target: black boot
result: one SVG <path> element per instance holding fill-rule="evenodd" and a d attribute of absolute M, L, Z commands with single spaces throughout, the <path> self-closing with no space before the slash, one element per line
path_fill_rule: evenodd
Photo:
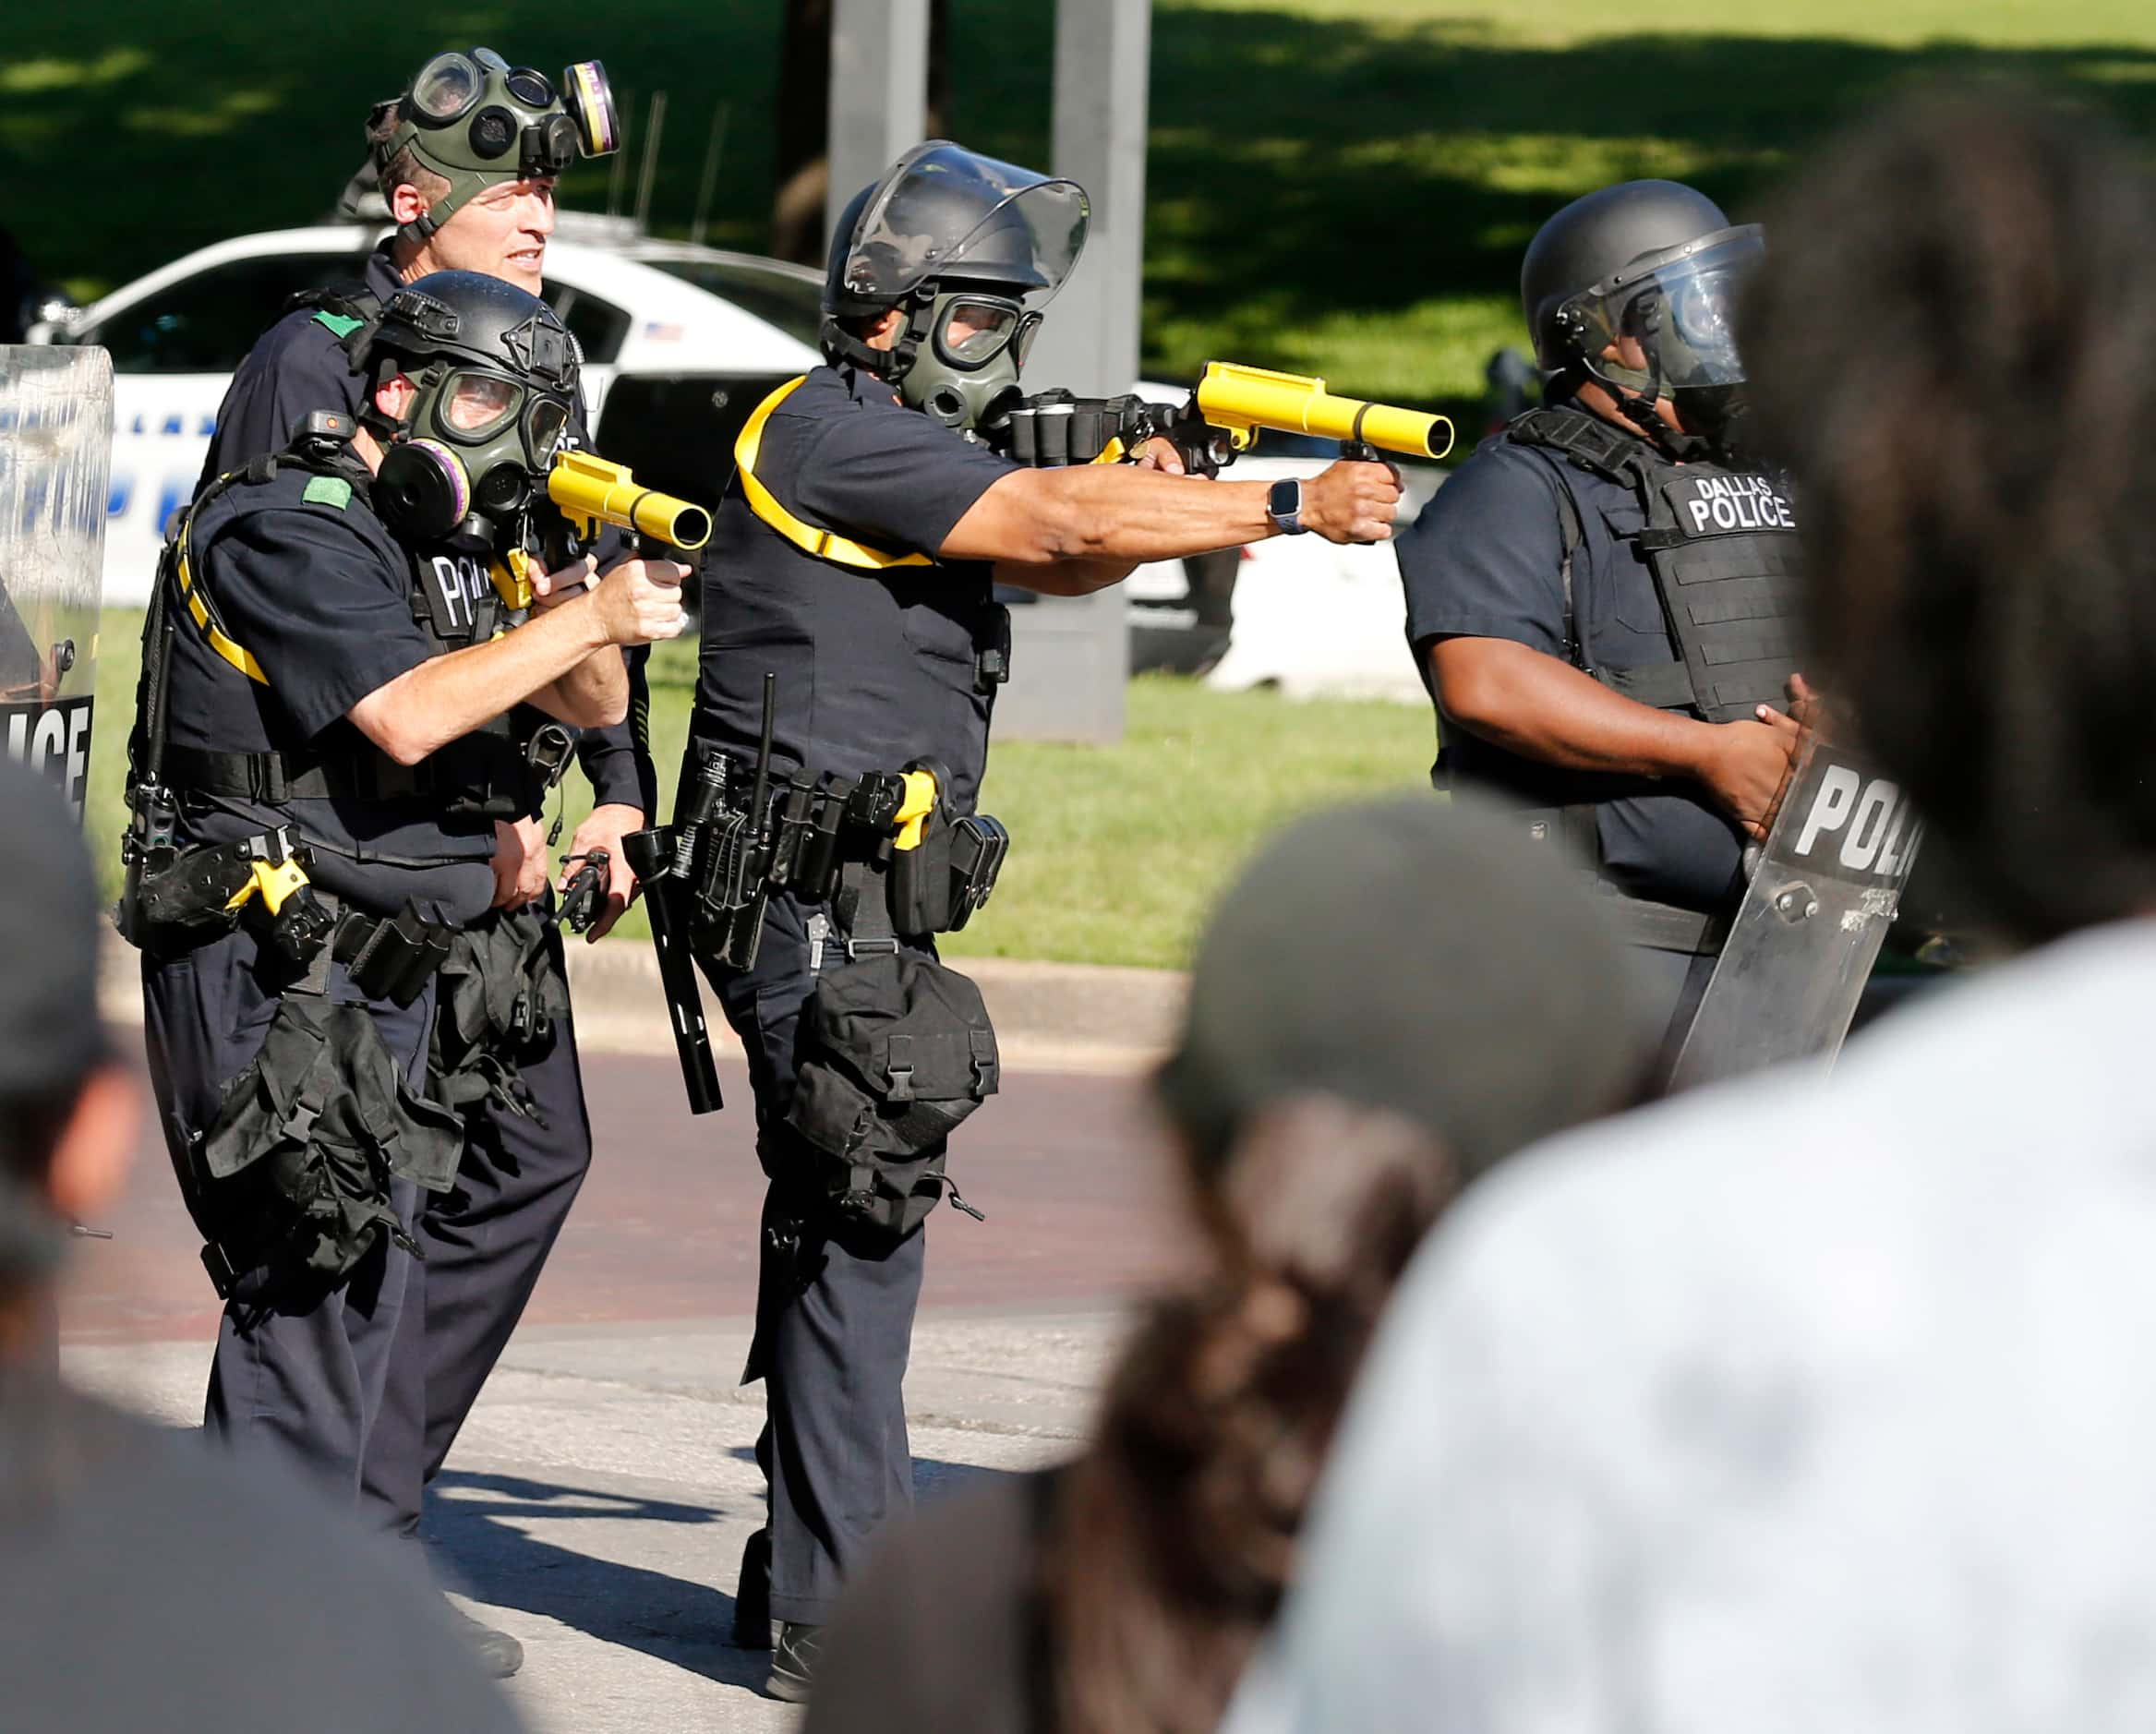
<path fill-rule="evenodd" d="M 789 1621 L 781 1622 L 774 1647 L 773 1666 L 765 1689 L 770 1696 L 788 1703 L 801 1704 L 809 1698 L 820 1659 L 822 1627 Z"/>
<path fill-rule="evenodd" d="M 736 1590 L 730 1643 L 739 1649 L 763 1650 L 774 1647 L 769 1602 L 769 1583 L 771 1564 L 770 1538 L 767 1530 L 760 1529 L 753 1534 L 744 1547 Z"/>

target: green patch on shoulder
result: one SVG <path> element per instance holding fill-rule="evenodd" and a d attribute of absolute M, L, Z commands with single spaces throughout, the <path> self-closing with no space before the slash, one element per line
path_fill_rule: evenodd
<path fill-rule="evenodd" d="M 341 511 L 347 507 L 354 492 L 351 483 L 340 477 L 318 475 L 308 481 L 302 496 L 304 503 L 320 503 Z"/>
<path fill-rule="evenodd" d="M 358 318 L 338 314 L 323 309 L 315 311 L 314 319 L 326 328 L 341 342 L 366 322 Z"/>

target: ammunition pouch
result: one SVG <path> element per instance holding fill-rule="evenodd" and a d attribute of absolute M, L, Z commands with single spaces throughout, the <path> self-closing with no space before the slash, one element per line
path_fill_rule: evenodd
<path fill-rule="evenodd" d="M 492 910 L 456 934 L 442 966 L 430 1064 L 430 1091 L 443 1102 L 461 1111 L 486 1100 L 507 1111 L 539 1120 L 520 1074 L 520 1065 L 566 1020 L 571 1002 L 555 924 L 536 904 L 513 910 Z"/>
<path fill-rule="evenodd" d="M 899 1240 L 914 1231 L 943 1195 L 975 1217 L 945 1173 L 949 1133 L 999 1088 L 999 1059 L 994 1031 L 976 984 L 932 957 L 891 946 L 884 950 L 857 933 L 845 957 L 825 966 L 801 1015 L 801 1059 L 789 1124 L 816 1154 L 821 1183 L 837 1212 L 850 1223 Z"/>
<path fill-rule="evenodd" d="M 409 910 L 392 921 L 345 915 L 331 943 L 319 946 L 305 979 L 284 993 L 255 1059 L 225 1088 L 217 1119 L 191 1140 L 189 1197 L 208 1242 L 202 1258 L 222 1299 L 246 1272 L 268 1268 L 274 1285 L 319 1294 L 344 1282 L 384 1235 L 417 1254 L 395 1210 L 389 1182 L 399 1177 L 434 1192 L 453 1182 L 465 1139 L 460 1115 L 412 1090 L 365 1005 L 331 1000 L 324 990 L 331 957 L 345 961 L 353 987 L 368 996 L 410 1005 L 446 947 L 449 930 Z"/>
<path fill-rule="evenodd" d="M 1233 456 L 1224 435 L 1185 410 L 1150 402 L 1132 392 L 1106 399 L 1080 398 L 1064 388 L 1053 388 L 1018 400 L 1002 419 L 982 430 L 991 446 L 1013 462 L 1030 467 L 1061 467 L 1115 462 L 1133 456 L 1150 438 L 1165 438 L 1175 445 L 1189 473 L 1212 476 Z"/>

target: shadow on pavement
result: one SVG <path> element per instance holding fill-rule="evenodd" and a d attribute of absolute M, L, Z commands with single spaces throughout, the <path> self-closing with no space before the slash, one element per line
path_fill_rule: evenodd
<path fill-rule="evenodd" d="M 769 1668 L 768 1654 L 733 1648 L 729 1642 L 735 1597 L 707 1583 L 569 1548 L 528 1533 L 529 1524 L 575 1521 L 707 1526 L 739 1514 L 725 1508 L 570 1486 L 509 1475 L 444 1471 L 430 1490 L 424 1528 L 430 1552 L 450 1585 L 491 1607 L 512 1608 L 556 1620 L 599 1641 L 629 1648 L 719 1682 L 759 1692 Z M 979 1479 L 1013 1472 L 919 1457 L 914 1464 L 917 1499 L 935 1500 Z M 738 1565 L 734 1551 L 710 1537 L 708 1547 L 673 1536 L 670 1545 L 624 1548 L 672 1561 L 692 1547 L 696 1565 L 731 1580 Z M 730 1454 L 753 1462 L 753 1451 L 739 1447 Z"/>
<path fill-rule="evenodd" d="M 708 1526 L 732 1514 L 723 1508 L 580 1487 L 512 1475 L 449 1471 L 436 1480 L 425 1520 L 428 1545 L 445 1576 L 482 1603 L 550 1618 L 592 1637 L 644 1654 L 722 1683 L 759 1690 L 769 1668 L 768 1656 L 729 1647 L 734 1597 L 711 1585 L 566 1547 L 525 1532 L 527 1525 L 572 1520 Z M 730 1578 L 736 1561 L 714 1541 L 709 1549 L 697 1549 L 696 1562 Z M 670 1560 L 683 1550 L 677 1546 L 648 1550 Z"/>

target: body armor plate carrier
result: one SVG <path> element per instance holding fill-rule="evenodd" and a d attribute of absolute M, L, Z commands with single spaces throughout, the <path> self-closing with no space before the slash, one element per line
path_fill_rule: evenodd
<path fill-rule="evenodd" d="M 1577 503 L 1569 488 L 1559 487 L 1565 524 L 1566 644 L 1570 659 L 1596 679 L 1639 702 L 1660 708 L 1691 710 L 1712 722 L 1748 718 L 1757 704 L 1786 703 L 1785 680 L 1802 662 L 1795 616 L 1799 606 L 1799 548 L 1790 502 L 1772 480 L 1759 474 L 1731 471 L 1709 463 L 1673 464 L 1643 440 L 1576 410 L 1536 409 L 1518 418 L 1506 429 L 1509 440 L 1561 452 L 1574 466 L 1625 486 L 1639 497 L 1646 525 L 1632 540 L 1652 575 L 1678 660 L 1625 669 L 1599 669 L 1584 654 L 1572 615 L 1571 559 L 1582 537 Z"/>

